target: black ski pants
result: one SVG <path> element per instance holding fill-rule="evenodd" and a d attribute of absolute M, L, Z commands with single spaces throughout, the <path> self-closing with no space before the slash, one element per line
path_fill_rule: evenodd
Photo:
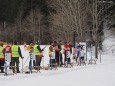
<path fill-rule="evenodd" d="M 0 66 L 1 72 L 4 72 L 4 67 L 1 66 L 4 66 L 5 61 L 4 60 L 0 60 Z"/>
<path fill-rule="evenodd" d="M 40 66 L 42 58 L 43 57 L 39 57 L 39 55 L 36 55 L 36 66 Z"/>
<path fill-rule="evenodd" d="M 16 69 L 18 74 L 20 72 L 19 69 L 19 57 L 12 57 L 12 66 L 13 66 L 15 66 L 16 63 Z M 14 67 L 13 68 L 13 71 L 15 71 Z"/>

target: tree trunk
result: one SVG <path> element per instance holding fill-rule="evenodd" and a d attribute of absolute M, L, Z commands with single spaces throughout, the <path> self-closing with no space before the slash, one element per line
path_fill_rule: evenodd
<path fill-rule="evenodd" d="M 95 58 L 98 59 L 98 45 L 99 44 L 95 43 Z"/>

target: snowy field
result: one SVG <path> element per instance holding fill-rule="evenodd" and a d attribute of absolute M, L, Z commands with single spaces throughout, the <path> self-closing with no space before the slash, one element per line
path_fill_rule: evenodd
<path fill-rule="evenodd" d="M 93 65 L 79 66 L 75 66 L 72 68 L 58 68 L 58 70 L 41 70 L 41 73 L 26 74 L 22 73 L 15 75 L 3 76 L 5 75 L 0 74 L 0 86 L 115 86 L 115 56 L 113 55 L 102 55 L 102 63 L 100 63 L 100 60 L 98 60 L 96 65 L 91 64 Z M 47 53 L 47 49 L 49 48 L 46 48 L 44 52 L 45 54 L 44 60 L 42 61 L 42 65 L 46 65 L 48 63 L 49 59 Z M 28 56 L 28 52 L 23 50 L 24 61 L 23 63 L 25 62 Z M 28 65 L 28 61 L 24 64 L 27 65 Z M 20 62 L 20 67 L 22 63 L 21 64 L 21 59 Z"/>

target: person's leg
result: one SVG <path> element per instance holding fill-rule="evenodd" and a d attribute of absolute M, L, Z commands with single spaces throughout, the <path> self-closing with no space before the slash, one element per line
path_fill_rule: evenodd
<path fill-rule="evenodd" d="M 55 60 L 56 59 L 52 59 L 52 67 L 55 67 L 55 62 L 56 64 Z"/>
<path fill-rule="evenodd" d="M 56 56 L 55 54 L 56 60 L 57 65 L 59 65 L 59 56 L 58 52 L 55 52 Z"/>
<path fill-rule="evenodd" d="M 35 66 L 36 62 L 35 64 L 35 60 L 33 60 L 33 66 Z"/>
<path fill-rule="evenodd" d="M 37 59 L 37 66 L 39 66 L 35 68 L 38 70 L 40 70 L 41 59 L 42 58 L 38 56 Z"/>
<path fill-rule="evenodd" d="M 12 66 L 11 68 L 12 64 L 12 58 L 11 56 L 11 60 L 9 69 L 12 69 Z"/>
<path fill-rule="evenodd" d="M 0 70 L 1 68 L 1 59 L 0 61 Z"/>
<path fill-rule="evenodd" d="M 29 62 L 29 70 L 31 67 L 31 59 Z"/>
<path fill-rule="evenodd" d="M 40 59 L 38 55 L 36 55 L 36 65 L 35 69 L 38 70 L 40 65 Z"/>
<path fill-rule="evenodd" d="M 39 58 L 37 54 L 36 57 L 36 66 L 39 66 Z"/>
<path fill-rule="evenodd" d="M 67 63 L 70 64 L 70 58 L 67 58 Z"/>
<path fill-rule="evenodd" d="M 59 52 L 57 52 L 57 65 L 60 65 L 59 60 Z"/>
<path fill-rule="evenodd" d="M 52 60 L 50 56 L 50 62 L 49 66 L 52 70 L 53 58 Z"/>
<path fill-rule="evenodd" d="M 39 57 L 38 58 L 38 65 L 39 67 L 41 63 L 41 59 L 43 58 Z"/>
<path fill-rule="evenodd" d="M 41 59 L 42 58 L 38 57 L 38 65 L 40 68 Z"/>
<path fill-rule="evenodd" d="M 85 57 L 83 55 L 83 59 L 82 59 L 85 66 Z"/>
<path fill-rule="evenodd" d="M 65 66 L 67 62 L 67 55 L 66 54 L 67 54 L 65 50 L 65 56 L 64 62 Z"/>
<path fill-rule="evenodd" d="M 69 57 L 68 60 L 69 64 L 71 61 Z"/>
<path fill-rule="evenodd" d="M 80 67 L 82 62 L 82 57 L 80 57 L 80 62 L 79 60 L 80 63 Z"/>
<path fill-rule="evenodd" d="M 49 63 L 49 67 L 51 64 L 51 58 L 50 56 Z"/>
<path fill-rule="evenodd" d="M 15 63 L 15 58 L 13 56 L 12 60 L 12 64 L 13 74 L 15 71 L 15 67 L 14 69 Z"/>
<path fill-rule="evenodd" d="M 19 57 L 17 57 L 16 60 L 16 67 L 17 73 L 20 73 L 19 68 Z"/>
<path fill-rule="evenodd" d="M 4 73 L 4 66 L 3 68 L 5 61 L 3 60 L 1 60 L 1 64 L 2 68 L 1 66 L 1 72 Z"/>
<path fill-rule="evenodd" d="M 78 56 L 79 56 L 77 52 L 76 60 L 76 64 L 78 61 Z"/>
<path fill-rule="evenodd" d="M 62 66 L 63 64 L 63 60 L 61 52 L 60 54 L 60 62 Z"/>

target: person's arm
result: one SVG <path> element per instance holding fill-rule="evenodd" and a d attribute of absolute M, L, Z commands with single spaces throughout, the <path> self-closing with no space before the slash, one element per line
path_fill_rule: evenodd
<path fill-rule="evenodd" d="M 3 53 L 5 57 L 5 52 L 6 48 L 4 48 L 2 52 L 3 52 Z"/>
<path fill-rule="evenodd" d="M 61 50 L 61 45 L 59 43 L 58 48 L 60 52 Z"/>
<path fill-rule="evenodd" d="M 39 47 L 41 46 L 37 46 L 37 48 L 40 52 L 44 51 Z"/>
<path fill-rule="evenodd" d="M 22 55 L 20 47 L 18 47 L 18 51 L 21 58 L 23 58 Z"/>

